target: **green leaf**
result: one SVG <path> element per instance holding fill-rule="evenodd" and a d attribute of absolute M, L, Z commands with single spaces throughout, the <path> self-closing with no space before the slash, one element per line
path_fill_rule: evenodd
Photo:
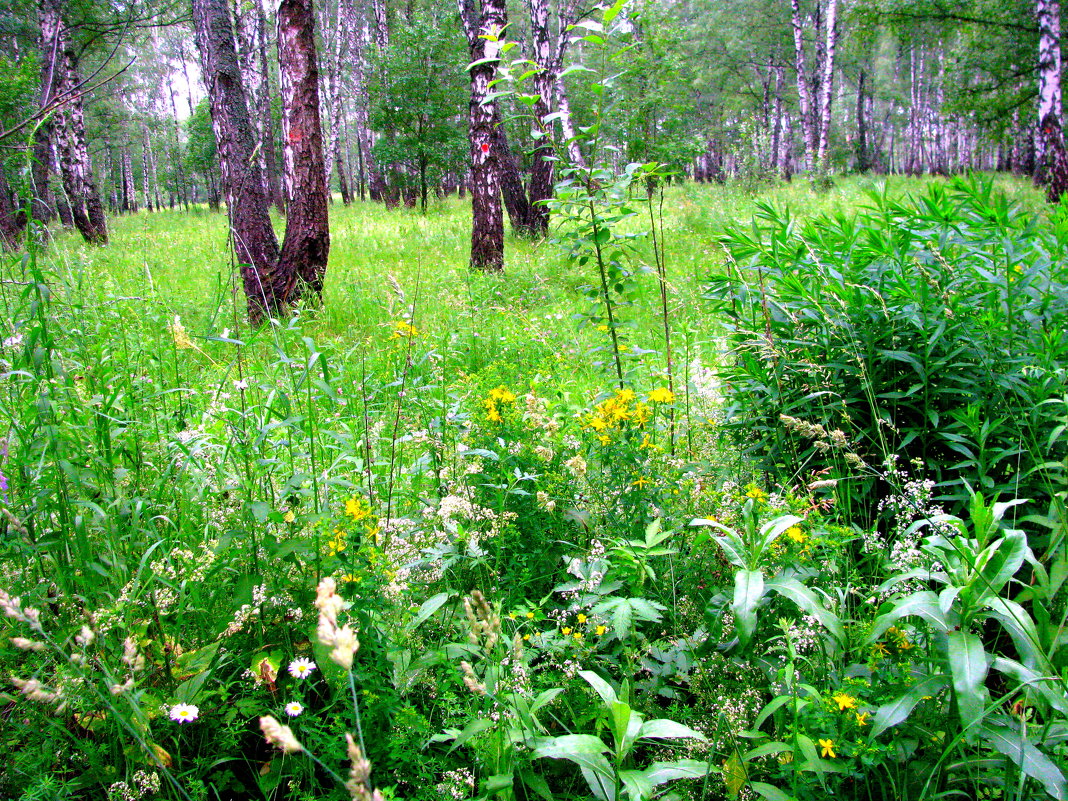
<path fill-rule="evenodd" d="M 449 748 L 448 753 L 452 752 L 466 743 L 470 739 L 478 734 L 491 728 L 495 725 L 493 721 L 486 718 L 481 718 L 472 721 L 465 726 L 463 730 L 457 733 L 454 739 L 453 745 Z"/>
<path fill-rule="evenodd" d="M 882 706 L 877 711 L 872 726 L 870 737 L 874 738 L 882 732 L 905 721 L 918 702 L 925 697 L 935 695 L 947 686 L 949 680 L 943 675 L 933 675 L 922 680 L 896 699 Z"/>
<path fill-rule="evenodd" d="M 644 770 L 645 775 L 654 786 L 678 779 L 691 778 L 701 778 L 708 772 L 709 763 L 704 760 L 681 759 L 668 762 L 655 762 Z"/>
<path fill-rule="evenodd" d="M 802 609 L 816 618 L 839 642 L 843 642 L 845 638 L 845 631 L 838 617 L 820 603 L 814 592 L 803 585 L 795 579 L 777 577 L 767 583 L 765 590 L 776 592 L 790 599 Z"/>
<path fill-rule="evenodd" d="M 958 709 L 961 719 L 969 727 L 965 732 L 970 742 L 975 740 L 977 733 L 971 726 L 973 722 L 982 718 L 989 696 L 984 684 L 988 669 L 988 658 L 980 638 L 974 634 L 962 631 L 953 631 L 948 634 L 948 657 Z"/>
<path fill-rule="evenodd" d="M 751 782 L 750 788 L 768 801 L 795 801 L 794 797 L 777 788 L 772 785 L 761 782 Z"/>
<path fill-rule="evenodd" d="M 638 736 L 642 739 L 693 739 L 704 740 L 705 736 L 699 732 L 682 724 L 666 719 L 656 719 L 645 722 L 641 727 Z"/>
<path fill-rule="evenodd" d="M 955 616 L 951 618 L 942 612 L 936 595 L 930 591 L 919 591 L 911 594 L 897 601 L 890 611 L 877 617 L 873 623 L 872 629 L 865 641 L 867 645 L 875 642 L 884 632 L 902 618 L 910 616 L 919 616 L 931 623 L 940 631 L 945 632 L 952 627 L 950 620 L 956 625 Z"/>
<path fill-rule="evenodd" d="M 627 0 L 616 0 L 616 2 L 609 8 L 605 10 L 602 16 L 603 23 L 606 25 L 610 24 L 618 15 L 621 11 Z"/>
<path fill-rule="evenodd" d="M 591 671 L 579 671 L 579 675 L 593 688 L 602 699 L 608 708 L 619 701 L 617 694 L 610 684 L 597 674 Z"/>
<path fill-rule="evenodd" d="M 581 734 L 556 736 L 540 743 L 535 749 L 535 754 L 539 757 L 568 759 L 577 754 L 602 754 L 612 749 L 596 736 Z M 475 722 L 487 722 L 492 725 L 491 721 L 481 720 Z"/>
<path fill-rule="evenodd" d="M 994 750 L 1005 755 L 1017 765 L 1022 772 L 1039 782 L 1050 796 L 1057 799 L 1068 799 L 1068 785 L 1060 769 L 1041 751 L 1017 731 L 1001 726 L 983 726 L 979 732 Z"/>
<path fill-rule="evenodd" d="M 1019 570 L 1023 564 L 1028 550 L 1026 535 L 1021 530 L 1008 530 L 1002 539 L 991 545 L 980 554 L 976 566 L 979 570 L 980 574 L 976 595 L 976 599 L 991 595 L 998 595 L 1005 585 Z"/>
<path fill-rule="evenodd" d="M 522 770 L 519 774 L 524 784 L 545 801 L 555 801 L 547 782 L 543 777 L 529 770 Z"/>
<path fill-rule="evenodd" d="M 492 794 L 506 790 L 511 790 L 513 786 L 513 775 L 509 773 L 507 774 L 499 774 L 488 777 L 482 784 L 482 792 L 487 795 Z"/>
<path fill-rule="evenodd" d="M 406 627 L 406 631 L 412 631 L 428 619 L 446 603 L 455 594 L 451 592 L 442 592 L 433 596 L 423 603 L 413 620 Z"/>
<path fill-rule="evenodd" d="M 764 593 L 764 582 L 762 570 L 743 570 L 738 571 L 735 577 L 735 591 L 732 606 L 735 617 L 735 623 L 741 645 L 745 647 L 751 639 L 757 625 L 756 608 Z"/>
<path fill-rule="evenodd" d="M 723 768 L 723 776 L 728 798 L 732 799 L 736 799 L 745 785 L 748 776 L 743 762 L 735 750 L 725 762 Z"/>
<path fill-rule="evenodd" d="M 636 770 L 620 770 L 619 777 L 631 800 L 632 801 L 643 801 L 643 799 L 651 799 L 654 793 L 655 787 L 648 779 L 644 772 Z"/>

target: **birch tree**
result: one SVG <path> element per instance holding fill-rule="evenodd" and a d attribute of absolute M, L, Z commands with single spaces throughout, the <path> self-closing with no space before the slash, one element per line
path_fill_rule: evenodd
<path fill-rule="evenodd" d="M 1046 187 L 1047 199 L 1051 202 L 1058 202 L 1068 187 L 1068 164 L 1063 135 L 1061 78 L 1060 19 L 1059 0 L 1035 0 L 1039 30 L 1038 75 L 1038 130 L 1036 138 L 1036 162 L 1035 183 Z"/>
<path fill-rule="evenodd" d="M 287 194 L 290 198 L 285 237 L 280 250 L 268 213 L 268 200 L 255 157 L 256 144 L 226 0 L 193 0 L 192 10 L 205 85 L 207 89 L 232 238 L 241 273 L 251 322 L 256 325 L 299 299 L 306 287 L 320 294 L 329 251 L 326 191 L 319 112 L 318 80 L 311 5 L 307 0 L 282 0 L 278 9 L 279 68 L 282 82 L 284 159 Z"/>
<path fill-rule="evenodd" d="M 498 272 L 504 269 L 504 233 L 500 173 L 497 154 L 493 148 L 494 129 L 497 116 L 497 103 L 490 98 L 490 85 L 496 76 L 501 37 L 507 21 L 504 0 L 482 0 L 481 9 L 476 9 L 475 0 L 458 0 L 461 19 L 469 47 L 470 64 L 469 147 L 471 168 L 472 230 L 470 265 L 473 269 Z"/>

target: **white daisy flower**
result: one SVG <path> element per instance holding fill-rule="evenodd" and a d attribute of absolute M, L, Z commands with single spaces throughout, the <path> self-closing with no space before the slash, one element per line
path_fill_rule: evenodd
<path fill-rule="evenodd" d="M 291 662 L 288 667 L 288 671 L 291 676 L 298 679 L 303 679 L 308 677 L 315 670 L 317 666 L 312 660 L 305 658 L 300 658 Z"/>
<path fill-rule="evenodd" d="M 197 706 L 190 704 L 177 704 L 170 709 L 168 714 L 171 719 L 179 723 L 187 723 L 196 720 L 199 714 L 199 710 Z"/>
<path fill-rule="evenodd" d="M 304 707 L 298 702 L 294 701 L 287 704 L 284 708 L 285 713 L 290 717 L 297 717 L 304 711 Z"/>

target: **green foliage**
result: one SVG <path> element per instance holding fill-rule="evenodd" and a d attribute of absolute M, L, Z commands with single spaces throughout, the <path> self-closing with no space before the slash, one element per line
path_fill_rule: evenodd
<path fill-rule="evenodd" d="M 425 212 L 428 188 L 438 184 L 445 173 L 463 171 L 467 153 L 465 118 L 463 114 L 465 91 L 464 73 L 457 66 L 463 59 L 464 43 L 458 32 L 445 25 L 439 13 L 417 10 L 408 16 L 405 25 L 393 33 L 388 49 L 379 55 L 374 69 L 373 102 L 370 112 L 372 128 L 386 133 L 374 145 L 376 162 L 383 165 L 406 163 L 408 170 L 392 169 L 389 177 L 394 185 L 418 188 Z"/>
<path fill-rule="evenodd" d="M 226 226 L 219 215 L 159 213 L 122 217 L 109 248 L 85 248 L 59 233 L 53 248 L 3 260 L 3 420 L 0 660 L 5 717 L 0 794 L 14 798 L 350 798 L 348 734 L 362 744 L 382 799 L 735 799 L 922 799 L 993 792 L 1013 801 L 1062 794 L 1066 651 L 1062 646 L 1068 561 L 1058 510 L 1014 520 L 1025 504 L 969 496 L 966 523 L 944 516 L 929 485 L 902 459 L 878 529 L 830 502 L 842 489 L 784 480 L 774 485 L 726 434 L 716 318 L 692 301 L 720 254 L 706 253 L 712 232 L 751 211 L 738 188 L 666 187 L 665 230 L 678 230 L 667 266 L 678 336 L 675 392 L 664 386 L 660 278 L 637 268 L 630 280 L 628 386 L 619 390 L 594 363 L 606 344 L 565 257 L 517 242 L 508 279 L 467 273 L 460 204 L 449 200 L 419 215 L 359 203 L 335 210 L 332 265 L 323 308 L 249 332 L 227 281 Z M 1065 404 L 1052 397 L 1044 472 L 1054 500 L 1064 491 Z M 285 754 L 265 740 L 257 719 L 269 715 L 288 725 L 304 751 Z M 847 178 L 811 206 L 854 205 L 865 183 Z M 346 625 L 359 640 L 350 671 L 336 653 Z M 633 239 L 632 266 L 653 258 L 645 240 Z M 1059 216 L 1035 223 L 1036 240 L 1065 225 Z M 620 235 L 636 232 L 646 221 L 630 217 L 617 225 Z M 1043 544 L 1020 533 L 1025 527 L 1050 533 Z M 795 462 L 785 475 L 805 476 L 811 465 Z"/>
<path fill-rule="evenodd" d="M 726 424 L 766 468 L 807 481 L 841 479 L 845 499 L 864 520 L 874 519 L 883 484 L 894 479 L 880 468 L 889 455 L 916 464 L 937 482 L 940 496 L 960 509 L 968 500 L 968 484 L 988 493 L 1032 498 L 1042 510 L 1052 501 L 1049 477 L 1041 465 L 1062 456 L 1043 447 L 1057 408 L 1047 403 L 1065 392 L 1064 364 L 1068 348 L 1068 284 L 1062 263 L 1066 240 L 979 179 L 932 186 L 920 197 L 902 202 L 878 195 L 852 215 L 839 214 L 801 222 L 765 204 L 750 230 L 735 228 L 724 237 L 732 268 L 711 282 L 708 295 L 715 311 L 729 319 L 731 358 L 722 375 L 731 391 Z"/>

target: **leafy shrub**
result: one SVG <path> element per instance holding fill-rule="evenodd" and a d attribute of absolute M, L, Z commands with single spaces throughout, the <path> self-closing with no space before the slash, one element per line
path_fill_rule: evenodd
<path fill-rule="evenodd" d="M 897 201 L 882 194 L 850 215 L 841 212 L 800 222 L 767 204 L 760 204 L 751 228 L 729 230 L 722 239 L 728 255 L 728 271 L 711 279 L 706 297 L 727 321 L 730 356 L 722 371 L 728 399 L 726 425 L 768 469 L 813 481 L 848 478 L 849 491 L 838 495 L 866 520 L 876 518 L 879 484 L 887 477 L 879 468 L 890 453 L 928 472 L 945 500 L 962 509 L 972 483 L 985 494 L 1047 499 L 1053 494 L 1043 464 L 1063 459 L 1064 442 L 1045 444 L 1054 426 L 1056 405 L 1047 402 L 1065 393 L 1068 346 L 1068 275 L 1063 262 L 1068 240 L 1063 224 L 1050 225 L 1018 208 L 980 179 L 932 185 L 920 197 Z"/>

